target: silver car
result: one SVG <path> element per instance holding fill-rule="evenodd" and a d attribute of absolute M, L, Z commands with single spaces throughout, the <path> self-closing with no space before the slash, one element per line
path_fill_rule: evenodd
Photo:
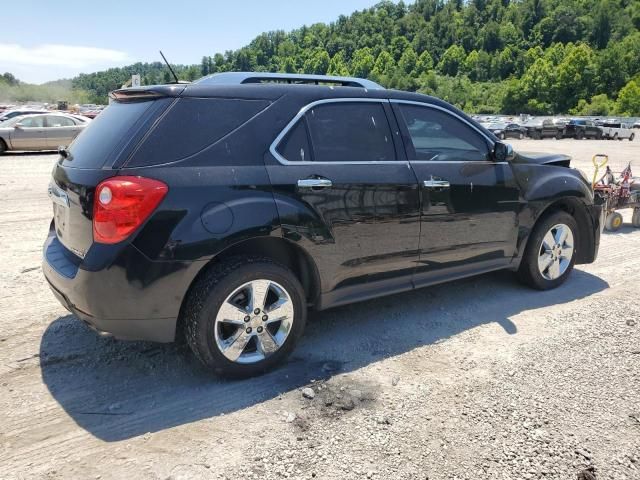
<path fill-rule="evenodd" d="M 56 150 L 60 146 L 66 146 L 89 124 L 90 120 L 77 116 L 59 113 L 40 114 L 17 116 L 0 123 L 0 155 L 8 150 Z"/>

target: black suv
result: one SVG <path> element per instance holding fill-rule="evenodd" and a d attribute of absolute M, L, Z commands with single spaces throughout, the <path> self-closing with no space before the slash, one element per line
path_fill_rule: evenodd
<path fill-rule="evenodd" d="M 563 137 L 568 137 L 578 139 L 588 138 L 597 139 L 602 139 L 602 129 L 598 126 L 596 126 L 594 122 L 590 120 L 580 119 L 572 119 L 564 126 Z"/>
<path fill-rule="evenodd" d="M 55 213 L 44 248 L 43 271 L 54 293 L 64 306 L 97 331 L 120 338 L 169 342 L 184 336 L 200 361 L 221 375 L 244 376 L 259 373 L 283 360 L 303 333 L 308 306 L 319 310 L 491 271 L 509 268 L 533 288 L 548 289 L 563 284 L 575 264 L 595 260 L 600 236 L 602 208 L 596 204 L 589 184 L 564 155 L 517 154 L 461 111 L 440 100 L 419 94 L 388 90 L 366 80 L 336 77 L 232 73 L 210 76 L 192 84 L 130 88 L 112 92 L 112 103 L 62 154 L 54 168 L 49 190 Z"/>

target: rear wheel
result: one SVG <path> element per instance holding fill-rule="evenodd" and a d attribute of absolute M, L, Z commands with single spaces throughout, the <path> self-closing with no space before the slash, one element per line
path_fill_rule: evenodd
<path fill-rule="evenodd" d="M 554 137 L 558 140 L 560 140 L 564 137 L 563 136 L 562 132 L 557 132 L 556 136 Z"/>
<path fill-rule="evenodd" d="M 605 222 L 605 228 L 609 231 L 613 232 L 618 230 L 622 227 L 623 223 L 623 219 L 622 215 L 618 212 L 612 212 L 608 214 Z"/>
<path fill-rule="evenodd" d="M 0 139 L 0 155 L 2 155 L 7 149 L 7 147 L 4 141 L 5 140 Z"/>
<path fill-rule="evenodd" d="M 524 137 L 524 135 L 521 131 L 518 135 L 518 137 L 521 141 Z"/>
<path fill-rule="evenodd" d="M 578 131 L 576 134 L 575 138 L 579 140 L 584 138 L 584 133 L 582 131 Z"/>
<path fill-rule="evenodd" d="M 618 140 L 619 139 L 618 134 L 617 132 L 616 132 L 613 137 L 614 140 Z"/>
<path fill-rule="evenodd" d="M 293 349 L 304 329 L 306 318 L 306 308 L 304 291 L 296 277 L 289 269 L 266 258 L 250 257 L 238 257 L 215 266 L 198 281 L 190 295 L 186 305 L 184 321 L 187 341 L 197 358 L 207 367 L 219 375 L 231 377 L 247 377 L 265 372 L 283 361 Z"/>
<path fill-rule="evenodd" d="M 635 137 L 635 135 L 636 134 L 632 133 L 629 138 L 629 141 L 633 141 Z"/>
<path fill-rule="evenodd" d="M 638 228 L 640 228 L 640 207 L 636 207 L 633 212 L 632 217 L 632 223 L 633 227 Z"/>
<path fill-rule="evenodd" d="M 552 289 L 562 284 L 572 271 L 575 261 L 575 250 L 578 229 L 575 219 L 569 214 L 563 211 L 559 211 L 542 218 L 535 226 L 529 240 L 517 275 L 525 284 L 540 290 Z"/>

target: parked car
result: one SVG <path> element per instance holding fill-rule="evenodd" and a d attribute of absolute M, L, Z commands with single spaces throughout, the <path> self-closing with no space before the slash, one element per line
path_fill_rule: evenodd
<path fill-rule="evenodd" d="M 523 139 L 526 133 L 527 133 L 527 129 L 515 123 L 496 123 L 488 126 L 487 128 L 496 136 L 501 139 L 514 138 Z"/>
<path fill-rule="evenodd" d="M 91 120 L 82 120 L 75 116 L 58 113 L 42 114 L 15 116 L 0 125 L 0 154 L 10 150 L 53 150 L 69 144 L 88 124 Z"/>
<path fill-rule="evenodd" d="M 308 308 L 320 310 L 495 270 L 512 269 L 529 286 L 543 290 L 561 286 L 576 265 L 596 259 L 602 223 L 602 206 L 596 203 L 588 179 L 572 168 L 567 155 L 517 153 L 458 109 L 434 97 L 385 89 L 368 80 L 327 76 L 224 72 L 188 85 L 149 86 L 112 91 L 112 102 L 61 156 L 53 169 L 49 192 L 55 210 L 44 248 L 43 272 L 57 299 L 74 314 L 99 332 L 121 338 L 169 342 L 183 335 L 198 359 L 213 371 L 230 377 L 258 374 L 283 361 L 303 333 Z"/>
<path fill-rule="evenodd" d="M 33 114 L 40 114 L 49 113 L 49 111 L 43 109 L 21 108 L 16 109 L 12 109 L 4 111 L 0 116 L 0 123 L 15 117 L 24 115 Z"/>
<path fill-rule="evenodd" d="M 562 134 L 563 138 L 567 138 L 584 139 L 582 138 L 600 139 L 603 132 L 601 128 L 595 125 L 594 121 L 583 119 L 572 119 L 564 126 Z"/>
<path fill-rule="evenodd" d="M 635 137 L 635 133 L 630 125 L 616 121 L 610 121 L 603 124 L 602 129 L 602 133 L 603 137 L 607 139 L 618 140 L 628 139 L 629 141 L 633 141 Z"/>
<path fill-rule="evenodd" d="M 563 130 L 565 123 L 561 121 L 550 119 L 543 119 L 542 122 L 533 123 L 529 125 L 525 125 L 527 136 L 534 139 L 553 138 L 561 139 L 563 135 Z"/>

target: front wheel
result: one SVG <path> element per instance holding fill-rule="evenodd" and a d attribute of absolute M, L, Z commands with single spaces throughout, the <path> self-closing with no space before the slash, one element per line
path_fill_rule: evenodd
<path fill-rule="evenodd" d="M 632 216 L 632 226 L 636 228 L 640 228 L 640 207 L 635 207 Z"/>
<path fill-rule="evenodd" d="M 520 140 L 524 139 L 524 135 L 521 131 L 518 135 L 518 137 Z"/>
<path fill-rule="evenodd" d="M 306 305 L 304 291 L 295 275 L 287 268 L 267 258 L 251 257 L 238 257 L 216 265 L 200 279 L 189 296 L 184 313 L 184 322 L 187 340 L 196 357 L 207 367 L 219 375 L 230 377 L 247 377 L 263 373 L 280 363 L 290 354 L 303 332 L 306 320 Z"/>
<path fill-rule="evenodd" d="M 629 141 L 633 141 L 635 137 L 635 135 L 636 134 L 632 133 L 629 138 Z"/>
<path fill-rule="evenodd" d="M 518 276 L 522 282 L 535 289 L 546 290 L 554 288 L 562 284 L 570 274 L 575 264 L 575 254 L 578 230 L 576 221 L 571 215 L 563 211 L 559 211 L 546 216 L 537 223 L 531 234 L 518 272 Z"/>
<path fill-rule="evenodd" d="M 0 139 L 0 155 L 2 155 L 7 149 L 6 145 L 2 139 Z"/>

